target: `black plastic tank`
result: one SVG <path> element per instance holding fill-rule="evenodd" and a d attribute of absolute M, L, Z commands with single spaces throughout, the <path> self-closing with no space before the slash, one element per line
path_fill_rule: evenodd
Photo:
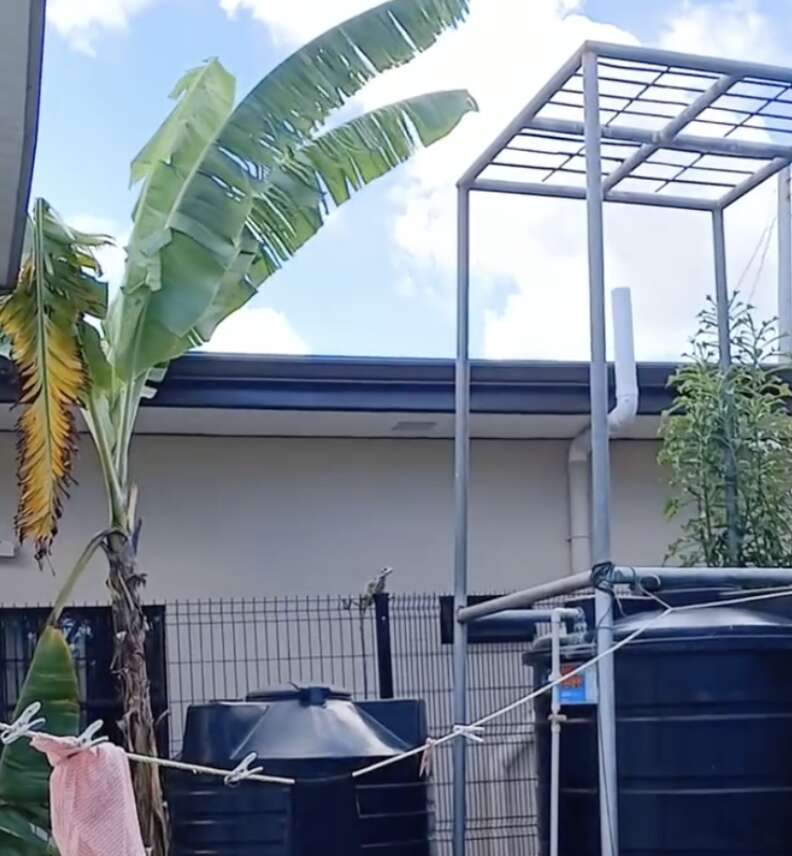
<path fill-rule="evenodd" d="M 342 779 L 355 770 L 422 744 L 427 736 L 424 702 L 405 700 L 352 702 L 349 692 L 326 686 L 289 685 L 250 694 L 245 702 L 214 702 L 188 708 L 181 759 L 190 762 L 230 770 L 252 752 L 267 774 L 299 780 Z M 222 779 L 175 771 L 167 777 L 167 795 L 175 856 L 303 856 L 291 786 L 246 782 L 228 788 Z M 420 758 L 414 757 L 355 780 L 354 793 L 359 821 L 357 834 L 365 851 L 390 856 L 429 856 L 430 814 L 428 785 L 419 775 Z"/>
<path fill-rule="evenodd" d="M 792 848 L 792 604 L 789 598 L 750 605 L 695 608 L 665 616 L 615 655 L 620 856 L 790 856 Z M 600 856 L 596 706 L 576 703 L 563 706 L 560 760 L 560 856 Z M 545 693 L 536 703 L 541 853 L 549 851 L 550 696 Z M 658 609 L 656 602 L 637 597 L 624 603 L 627 614 L 615 623 L 615 640 L 623 639 Z M 550 644 L 547 637 L 537 640 L 526 660 L 533 665 L 536 685 L 548 681 Z M 563 647 L 562 664 L 577 665 L 594 655 L 590 634 Z M 685 597 L 693 605 L 719 597 L 711 592 Z M 578 686 L 567 695 L 578 702 L 586 701 Z"/>

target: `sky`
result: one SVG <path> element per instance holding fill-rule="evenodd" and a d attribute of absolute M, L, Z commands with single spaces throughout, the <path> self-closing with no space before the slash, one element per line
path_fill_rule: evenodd
<path fill-rule="evenodd" d="M 455 340 L 455 180 L 583 39 L 590 38 L 792 65 L 792 15 L 787 0 L 472 0 L 470 20 L 408 66 L 378 78 L 353 100 L 360 111 L 434 89 L 468 87 L 481 106 L 448 139 L 425 151 L 333 213 L 326 227 L 282 270 L 265 282 L 258 296 L 221 326 L 208 348 L 226 352 L 451 358 Z M 303 41 L 375 3 L 365 0 L 48 0 L 40 126 L 32 194 L 46 197 L 74 226 L 111 233 L 119 244 L 101 256 L 111 286 L 119 283 L 136 190 L 128 188 L 129 163 L 173 106 L 167 94 L 184 71 L 216 56 L 236 77 L 243 94 Z M 582 202 L 475 194 L 472 201 L 471 346 L 472 356 L 493 359 L 587 359 L 589 343 L 585 220 Z M 698 310 L 713 287 L 710 223 L 706 214 L 608 205 L 605 224 L 607 288 L 631 287 L 639 360 L 674 360 L 683 352 Z M 775 315 L 775 183 L 769 182 L 729 209 L 726 219 L 730 280 L 764 317 Z"/>

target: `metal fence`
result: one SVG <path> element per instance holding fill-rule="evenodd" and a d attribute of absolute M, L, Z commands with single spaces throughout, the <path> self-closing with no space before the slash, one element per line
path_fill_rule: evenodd
<path fill-rule="evenodd" d="M 467 835 L 474 856 L 532 856 L 536 851 L 535 765 L 533 756 L 534 732 L 531 706 L 527 705 L 488 726 L 484 744 L 471 744 L 469 751 Z M 451 645 L 441 640 L 441 600 L 437 595 L 393 595 L 391 606 L 394 682 L 396 695 L 421 697 L 426 700 L 431 733 L 444 734 L 453 726 L 452 707 L 453 670 Z M 493 644 L 470 644 L 469 649 L 469 713 L 473 720 L 507 704 L 527 693 L 532 673 L 521 663 L 525 645 L 508 643 Z M 436 836 L 442 852 L 450 852 L 452 824 L 451 751 L 438 752 L 434 774 L 437 807 Z"/>
<path fill-rule="evenodd" d="M 167 661 L 172 752 L 178 754 L 187 707 L 196 702 L 239 699 L 256 690 L 290 682 L 324 682 L 346 688 L 357 698 L 380 697 L 374 609 L 359 609 L 356 599 L 333 596 L 286 596 L 282 597 L 178 601 L 165 604 L 167 620 Z"/>
<path fill-rule="evenodd" d="M 162 672 L 161 690 L 167 697 L 170 753 L 179 753 L 186 710 L 191 703 L 242 698 L 249 692 L 279 683 L 319 681 L 345 687 L 356 697 L 417 697 L 426 701 L 430 734 L 440 735 L 452 728 L 451 697 L 453 682 L 451 647 L 441 633 L 442 597 L 433 594 L 378 595 L 374 597 L 311 596 L 175 601 L 157 607 L 157 627 L 164 627 L 159 650 L 152 652 L 151 667 Z M 533 717 L 529 704 L 488 727 L 486 742 L 470 748 L 468 837 L 472 856 L 533 856 L 537 853 Z M 521 663 L 525 644 L 501 643 L 469 646 L 470 712 L 474 718 L 507 704 L 529 690 L 532 673 Z M 33 610 L 2 610 L 0 702 L 9 707 L 16 695 L 2 689 L 19 685 L 31 652 L 39 616 L 23 618 Z M 88 711 L 95 711 L 89 677 L 100 663 L 109 670 L 109 640 L 86 619 L 97 614 L 89 609 L 66 614 L 67 626 L 83 628 L 71 636 L 83 690 L 89 698 Z M 451 751 L 438 750 L 433 758 L 436 807 L 435 834 L 440 856 L 451 853 Z"/>

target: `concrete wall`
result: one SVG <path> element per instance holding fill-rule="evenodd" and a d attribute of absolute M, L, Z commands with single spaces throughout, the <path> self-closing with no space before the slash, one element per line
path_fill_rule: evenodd
<path fill-rule="evenodd" d="M 242 596 L 290 593 L 358 591 L 384 565 L 394 566 L 393 590 L 440 591 L 450 588 L 452 560 L 452 443 L 444 440 L 219 438 L 207 437 L 141 436 L 135 440 L 133 468 L 140 483 L 143 521 L 141 562 L 149 575 L 148 598 Z M 490 591 L 512 589 L 568 572 L 566 477 L 566 441 L 475 441 L 473 446 L 471 590 Z M 656 444 L 643 441 L 613 443 L 614 557 L 622 563 L 659 563 L 674 532 L 661 517 L 666 492 L 655 461 Z M 78 481 L 67 504 L 53 559 L 55 574 L 62 578 L 88 538 L 103 525 L 106 511 L 92 451 L 86 442 L 77 470 Z M 38 571 L 27 547 L 16 559 L 0 559 L 0 603 L 49 603 L 59 583 L 49 571 Z M 0 434 L 0 539 L 10 537 L 15 503 L 13 434 Z M 104 600 L 103 559 L 98 557 L 77 592 L 78 601 Z"/>

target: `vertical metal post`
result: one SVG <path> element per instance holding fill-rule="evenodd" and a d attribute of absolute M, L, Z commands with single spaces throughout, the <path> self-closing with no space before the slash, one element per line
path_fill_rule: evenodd
<path fill-rule="evenodd" d="M 391 637 L 390 610 L 390 595 L 386 591 L 374 595 L 376 648 L 379 690 L 379 699 L 394 699 L 393 663 Z"/>
<path fill-rule="evenodd" d="M 587 226 L 590 304 L 591 363 L 590 378 L 592 460 L 592 557 L 594 564 L 610 561 L 610 483 L 608 405 L 608 381 L 606 355 L 606 322 L 604 272 L 603 187 L 601 152 L 601 136 L 597 55 L 587 50 L 582 59 L 584 100 Z M 599 721 L 599 789 L 602 856 L 618 856 L 618 800 L 614 668 L 613 656 L 600 659 L 598 666 L 600 697 L 598 713 Z M 609 650 L 613 644 L 613 599 L 610 593 L 598 590 L 595 595 L 595 614 L 598 652 Z"/>
<path fill-rule="evenodd" d="M 458 188 L 457 335 L 455 390 L 455 457 L 454 480 L 455 511 L 454 598 L 455 615 L 467 605 L 468 587 L 468 509 L 470 448 L 469 429 L 469 401 L 470 379 L 469 350 L 469 189 L 463 186 Z M 457 739 L 453 745 L 453 856 L 464 856 L 467 817 L 466 784 L 467 740 Z M 455 620 L 453 652 L 454 674 L 453 713 L 455 724 L 467 724 L 467 626 Z"/>
<path fill-rule="evenodd" d="M 778 240 L 778 279 L 777 308 L 779 323 L 780 349 L 786 354 L 792 351 L 792 204 L 790 198 L 790 168 L 788 165 L 778 173 L 778 209 L 777 218 Z"/>
<path fill-rule="evenodd" d="M 729 316 L 729 300 L 726 265 L 725 244 L 724 216 L 722 210 L 715 210 L 712 215 L 715 282 L 715 292 L 717 312 L 719 353 L 719 364 L 721 368 L 728 368 L 731 364 L 731 350 Z"/>
<path fill-rule="evenodd" d="M 731 351 L 729 305 L 725 244 L 724 214 L 721 209 L 713 211 L 713 241 L 716 303 L 718 327 L 719 357 L 720 368 L 725 371 L 731 366 Z M 740 566 L 740 546 L 738 529 L 737 472 L 733 443 L 726 441 L 725 478 L 725 504 L 727 527 L 727 541 L 731 566 Z M 732 404 L 730 400 L 726 402 L 727 414 L 727 430 L 732 436 Z"/>
<path fill-rule="evenodd" d="M 561 720 L 560 687 L 556 684 L 552 689 L 550 722 L 551 734 L 550 811 L 550 847 L 549 856 L 558 856 L 559 852 L 560 808 L 560 754 Z M 556 682 L 561 676 L 561 613 L 557 609 L 552 611 L 551 618 L 551 669 L 550 680 Z"/>

